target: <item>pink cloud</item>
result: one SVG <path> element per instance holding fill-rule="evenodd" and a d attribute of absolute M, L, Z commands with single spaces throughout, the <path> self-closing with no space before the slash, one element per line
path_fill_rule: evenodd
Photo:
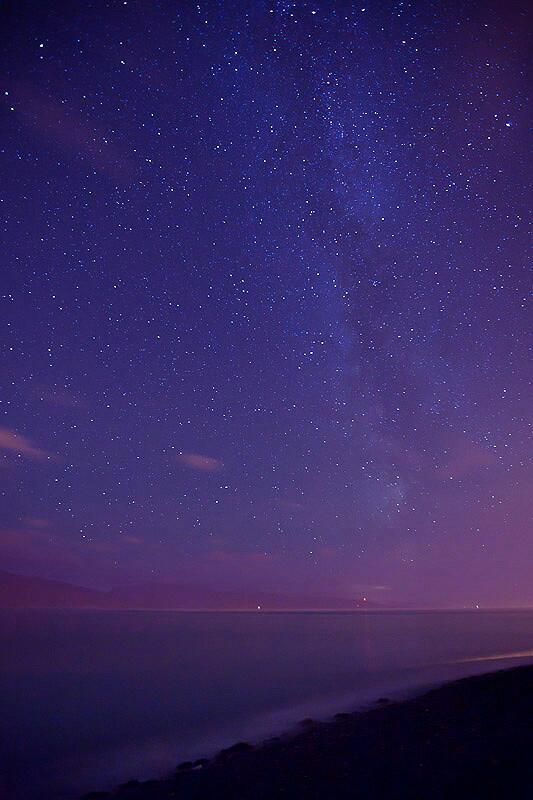
<path fill-rule="evenodd" d="M 139 544 L 143 544 L 143 540 L 141 537 L 132 535 L 120 535 L 120 542 L 128 544 L 138 545 Z"/>
<path fill-rule="evenodd" d="M 33 567 L 52 563 L 70 567 L 83 565 L 82 553 L 77 553 L 71 548 L 65 547 L 62 539 L 42 530 L 22 529 L 0 529 L 0 546 L 5 564 L 9 567 Z"/>
<path fill-rule="evenodd" d="M 43 529 L 50 527 L 50 522 L 47 518 L 27 516 L 23 518 L 22 522 L 31 528 Z"/>
<path fill-rule="evenodd" d="M 449 454 L 447 462 L 438 470 L 438 474 L 445 479 L 459 479 L 476 472 L 482 468 L 491 466 L 497 462 L 496 456 L 484 447 L 472 442 L 458 442 Z"/>
<path fill-rule="evenodd" d="M 41 401 L 53 406 L 64 408 L 82 408 L 86 406 L 79 397 L 73 393 L 62 388 L 43 386 L 35 387 L 33 394 Z"/>
<path fill-rule="evenodd" d="M 202 471 L 211 472 L 221 469 L 223 465 L 222 461 L 210 456 L 194 453 L 180 453 L 179 458 L 182 463 L 189 468 Z"/>
<path fill-rule="evenodd" d="M 13 452 L 31 459 L 38 460 L 44 460 L 52 457 L 47 452 L 40 449 L 30 440 L 12 430 L 5 428 L 0 428 L 0 450 L 4 450 L 9 452 Z"/>
<path fill-rule="evenodd" d="M 110 141 L 108 132 L 86 114 L 80 114 L 71 105 L 58 98 L 45 97 L 38 87 L 18 82 L 12 85 L 9 93 L 13 111 L 27 125 L 31 127 L 43 138 L 52 142 L 63 150 L 71 153 L 73 157 L 80 156 L 85 158 L 96 168 L 111 174 L 114 178 L 128 181 L 134 172 L 134 167 L 125 153 Z"/>
<path fill-rule="evenodd" d="M 230 564 L 234 564 L 241 567 L 258 564 L 260 565 L 274 558 L 274 554 L 256 553 L 243 553 L 226 550 L 218 549 L 207 554 L 206 559 L 210 561 Z"/>
<path fill-rule="evenodd" d="M 305 510 L 305 505 L 299 502 L 288 500 L 280 499 L 273 501 L 273 505 L 280 509 L 290 511 L 300 511 Z"/>

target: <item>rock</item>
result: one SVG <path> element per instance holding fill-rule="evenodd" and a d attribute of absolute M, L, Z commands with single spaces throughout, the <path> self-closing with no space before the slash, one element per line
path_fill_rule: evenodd
<path fill-rule="evenodd" d="M 238 742 L 228 748 L 221 750 L 218 757 L 224 757 L 232 755 L 237 753 L 246 752 L 252 750 L 253 746 L 249 743 L 245 742 Z"/>
<path fill-rule="evenodd" d="M 192 769 L 193 765 L 193 761 L 184 761 L 179 764 L 177 768 L 178 771 L 184 771 Z"/>

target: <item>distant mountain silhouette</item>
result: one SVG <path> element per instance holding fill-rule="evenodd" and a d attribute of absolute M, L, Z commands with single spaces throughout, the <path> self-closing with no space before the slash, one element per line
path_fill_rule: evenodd
<path fill-rule="evenodd" d="M 227 610 L 232 609 L 253 610 L 262 609 L 343 609 L 359 607 L 377 607 L 361 598 L 331 597 L 319 595 L 290 595 L 247 590 L 215 590 L 204 587 L 169 584 L 145 584 L 113 588 L 108 594 L 113 606 L 125 607 L 213 609 Z"/>
<path fill-rule="evenodd" d="M 383 607 L 362 598 L 330 597 L 319 595 L 289 595 L 245 590 L 224 591 L 195 586 L 152 583 L 115 587 L 108 591 L 100 591 L 74 585 L 69 583 L 21 575 L 0 571 L 0 608 L 61 608 L 144 609 L 225 610 L 259 610 L 310 609 L 336 610 L 359 608 L 378 608 Z"/>
<path fill-rule="evenodd" d="M 43 578 L 27 576 L 0 571 L 0 607 L 9 607 L 13 608 L 22 607 L 83 607 L 100 606 L 103 593 L 64 582 L 50 580 Z"/>

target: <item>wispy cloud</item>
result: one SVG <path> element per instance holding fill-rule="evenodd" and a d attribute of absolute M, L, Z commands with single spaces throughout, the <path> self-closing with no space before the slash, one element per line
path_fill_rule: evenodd
<path fill-rule="evenodd" d="M 223 462 L 213 457 L 197 453 L 181 452 L 178 457 L 183 464 L 191 469 L 208 472 L 213 472 L 221 469 L 223 465 Z"/>
<path fill-rule="evenodd" d="M 277 508 L 291 512 L 297 511 L 301 511 L 305 510 L 306 506 L 301 502 L 283 499 L 277 499 L 277 498 L 272 501 L 272 505 Z"/>
<path fill-rule="evenodd" d="M 135 545 L 143 544 L 143 540 L 141 537 L 132 535 L 120 535 L 120 543 L 124 543 L 128 544 Z"/>
<path fill-rule="evenodd" d="M 85 553 L 75 549 L 52 532 L 27 528 L 18 529 L 6 528 L 0 528 L 0 546 L 2 553 L 4 569 L 32 569 L 53 564 L 60 565 L 70 568 L 83 566 Z"/>
<path fill-rule="evenodd" d="M 45 460 L 51 458 L 50 454 L 40 448 L 28 438 L 9 429 L 5 428 L 0 428 L 0 450 L 12 452 L 33 460 Z"/>
<path fill-rule="evenodd" d="M 48 528 L 51 524 L 49 519 L 38 517 L 27 516 L 22 519 L 23 524 L 31 528 L 44 529 Z"/>
<path fill-rule="evenodd" d="M 20 82 L 11 84 L 9 92 L 9 102 L 13 112 L 27 125 L 32 128 L 44 139 L 52 142 L 65 153 L 70 153 L 72 157 L 85 159 L 95 168 L 106 172 L 116 179 L 128 181 L 135 172 L 128 156 L 109 139 L 109 133 L 87 114 L 81 114 L 70 104 L 59 98 L 54 99 L 46 96 L 37 86 Z"/>
<path fill-rule="evenodd" d="M 460 479 L 493 465 L 497 463 L 497 458 L 491 451 L 475 443 L 466 441 L 458 441 L 447 455 L 447 459 L 443 466 L 438 470 L 438 475 L 444 479 Z"/>
<path fill-rule="evenodd" d="M 61 387 L 49 386 L 38 386 L 33 391 L 34 396 L 38 398 L 41 402 L 44 402 L 48 405 L 63 408 L 84 408 L 85 405 L 81 398 L 72 392 Z"/>

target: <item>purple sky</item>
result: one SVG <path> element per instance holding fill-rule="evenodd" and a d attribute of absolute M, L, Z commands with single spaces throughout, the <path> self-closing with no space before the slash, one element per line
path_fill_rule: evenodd
<path fill-rule="evenodd" d="M 1 207 L 2 230 L 0 408 L 0 557 L 4 569 L 98 586 L 150 580 L 296 593 L 365 594 L 377 602 L 502 605 L 533 604 L 532 332 L 531 275 L 526 243 L 529 203 L 526 9 L 506 2 L 224 3 L 93 2 L 40 4 L 21 0 L 2 4 Z"/>

